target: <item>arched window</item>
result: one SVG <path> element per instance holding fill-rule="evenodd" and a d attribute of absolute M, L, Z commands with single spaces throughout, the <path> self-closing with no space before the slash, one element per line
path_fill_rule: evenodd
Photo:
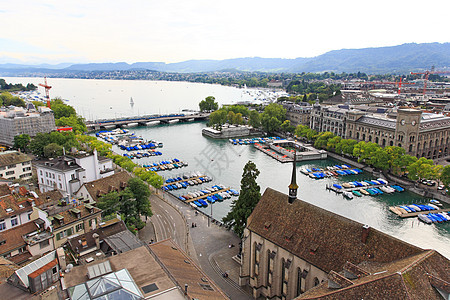
<path fill-rule="evenodd" d="M 393 141 L 390 141 L 389 145 L 390 143 L 390 146 L 393 146 Z"/>
<path fill-rule="evenodd" d="M 356 137 L 357 140 L 359 140 L 359 135 L 360 137 L 359 132 L 357 132 Z"/>
<path fill-rule="evenodd" d="M 419 143 L 418 142 L 417 150 L 421 150 L 420 149 L 421 144 Z"/>
<path fill-rule="evenodd" d="M 412 152 L 413 145 L 411 144 L 409 147 L 409 152 Z"/>
<path fill-rule="evenodd" d="M 379 143 L 379 138 L 377 136 L 375 139 L 375 143 L 379 144 L 377 143 Z"/>
<path fill-rule="evenodd" d="M 383 139 L 382 141 L 382 145 L 383 147 L 386 146 L 386 139 Z"/>
<path fill-rule="evenodd" d="M 370 143 L 372 140 L 372 136 L 368 136 L 370 137 L 368 138 Z"/>
<path fill-rule="evenodd" d="M 402 144 L 400 143 L 399 142 L 398 147 L 402 147 Z"/>
<path fill-rule="evenodd" d="M 365 141 L 365 134 L 362 135 L 362 140 Z"/>

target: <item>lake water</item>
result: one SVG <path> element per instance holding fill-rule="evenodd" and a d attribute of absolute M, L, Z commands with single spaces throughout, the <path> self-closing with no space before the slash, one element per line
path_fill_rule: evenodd
<path fill-rule="evenodd" d="M 177 170 L 158 172 L 166 178 L 190 171 L 201 171 L 215 179 L 205 186 L 221 183 L 239 191 L 241 176 L 245 163 L 250 160 L 254 162 L 261 173 L 257 180 L 261 188 L 261 194 L 268 186 L 287 194 L 293 165 L 280 163 L 249 145 L 235 146 L 224 140 L 215 140 L 202 136 L 201 129 L 206 126 L 204 122 L 193 122 L 130 128 L 130 130 L 149 140 L 163 141 L 164 146 L 161 150 L 162 156 L 138 159 L 134 161 L 143 164 L 176 158 L 188 162 L 189 166 Z M 140 109 L 147 109 L 146 113 L 163 113 L 178 112 L 183 108 L 196 109 L 199 101 L 210 95 L 214 95 L 222 104 L 241 100 L 242 91 L 234 88 L 211 85 L 176 82 L 159 82 L 133 81 L 58 79 L 49 79 L 49 84 L 53 85 L 51 97 L 58 95 L 65 99 L 69 99 L 68 103 L 76 107 L 77 111 L 81 114 L 89 109 L 90 114 L 100 117 L 110 117 L 112 113 L 130 113 L 129 98 L 132 96 L 136 104 L 135 111 L 141 98 L 145 104 L 139 104 Z M 356 197 L 352 200 L 346 200 L 342 195 L 326 190 L 326 184 L 374 178 L 366 173 L 358 175 L 320 180 L 311 179 L 298 171 L 297 180 L 299 186 L 298 198 L 333 212 L 365 224 L 426 249 L 434 248 L 450 259 L 450 223 L 427 225 L 419 222 L 417 218 L 401 219 L 389 211 L 388 206 L 403 204 L 424 203 L 428 200 L 409 192 L 397 193 L 390 195 Z M 214 218 L 221 219 L 229 211 L 231 200 L 226 200 L 201 209 L 207 213 L 212 213 Z M 321 167 L 342 163 L 328 159 L 323 161 L 312 161 L 297 164 L 297 170 L 302 166 Z M 32 82 L 36 84 L 42 81 L 35 78 L 6 78 L 7 82 L 24 83 Z M 177 196 L 193 190 L 201 189 L 201 185 L 174 192 Z M 115 152 L 123 153 L 118 148 L 114 147 Z"/>

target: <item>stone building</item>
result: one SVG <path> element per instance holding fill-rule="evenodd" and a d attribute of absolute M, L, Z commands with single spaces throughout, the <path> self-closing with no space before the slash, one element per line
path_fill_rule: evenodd
<path fill-rule="evenodd" d="M 390 108 L 382 107 L 341 105 L 337 106 L 328 106 L 314 105 L 311 115 L 310 127 L 318 132 L 324 132 L 328 131 L 343 138 L 376 143 L 383 147 L 388 146 L 398 146 L 404 148 L 407 154 L 419 157 L 425 157 L 431 159 L 435 159 L 448 156 L 450 143 L 450 118 L 444 115 L 424 112 L 419 109 L 411 108 Z"/>
<path fill-rule="evenodd" d="M 295 198 L 297 186 L 294 177 L 289 189 L 289 196 L 277 191 L 267 188 L 248 220 L 242 241 L 242 250 L 240 276 L 240 285 L 249 285 L 255 299 L 262 297 L 273 299 L 406 299 L 441 299 L 442 295 L 448 295 L 450 261 L 433 250 L 424 250 L 362 224 Z"/>
<path fill-rule="evenodd" d="M 359 141 L 373 142 L 383 146 L 398 146 L 404 148 L 407 154 L 419 157 L 425 157 L 431 159 L 441 158 L 449 155 L 450 137 L 450 118 L 440 114 L 424 113 L 420 109 L 400 108 L 396 112 L 374 115 L 376 114 L 363 114 L 357 111 L 349 111 L 347 121 L 347 134 L 343 137 L 355 139 Z"/>
<path fill-rule="evenodd" d="M 298 104 L 290 103 L 286 102 L 282 104 L 283 106 L 286 110 L 286 119 L 290 121 L 292 126 L 305 125 L 309 126 L 310 124 L 310 119 L 312 108 L 312 107 L 309 103 L 305 102 L 301 102 Z"/>
<path fill-rule="evenodd" d="M 38 132 L 46 133 L 55 130 L 55 123 L 53 111 L 46 107 L 39 107 L 39 111 L 29 110 L 28 111 L 20 107 L 14 107 L 10 108 L 4 108 L 0 109 L 0 143 L 11 147 L 14 143 L 14 137 L 21 134 L 27 134 L 30 136 L 35 136 Z"/>

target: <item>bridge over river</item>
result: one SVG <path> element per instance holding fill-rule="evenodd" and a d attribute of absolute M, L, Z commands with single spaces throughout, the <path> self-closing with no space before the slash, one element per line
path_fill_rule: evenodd
<path fill-rule="evenodd" d="M 105 129 L 118 128 L 131 125 L 129 124 L 144 126 L 151 122 L 169 123 L 172 121 L 176 121 L 183 122 L 192 121 L 205 120 L 209 117 L 209 113 L 198 113 L 196 114 L 180 114 L 158 115 L 141 116 L 110 119 L 103 119 L 94 121 L 90 121 L 86 122 L 87 129 L 90 131 Z"/>

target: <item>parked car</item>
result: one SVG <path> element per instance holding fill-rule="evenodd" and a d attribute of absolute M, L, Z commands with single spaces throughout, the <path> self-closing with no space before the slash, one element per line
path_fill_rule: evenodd
<path fill-rule="evenodd" d="M 440 190 L 442 190 L 446 187 L 443 185 L 439 185 L 437 189 Z"/>

